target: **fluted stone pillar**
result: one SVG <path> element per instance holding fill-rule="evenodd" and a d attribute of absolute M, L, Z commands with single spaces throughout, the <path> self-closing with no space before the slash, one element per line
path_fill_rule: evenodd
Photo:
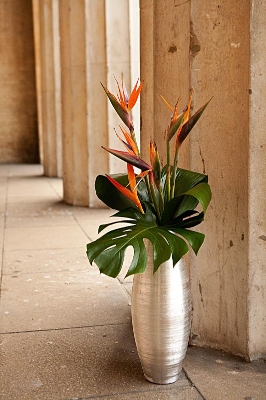
<path fill-rule="evenodd" d="M 193 306 L 192 340 L 194 344 L 216 346 L 233 353 L 247 356 L 248 324 L 247 300 L 249 267 L 248 256 L 248 241 L 249 232 L 248 209 L 249 129 L 249 1 L 244 1 L 239 9 L 240 2 L 211 6 L 212 1 L 203 2 L 195 1 L 192 6 L 193 40 L 198 46 L 193 48 L 191 73 L 193 86 L 195 90 L 195 103 L 197 107 L 213 96 L 211 103 L 191 136 L 191 168 L 208 174 L 213 193 L 212 202 L 202 229 L 206 232 L 206 241 L 197 258 L 191 262 Z"/>
<path fill-rule="evenodd" d="M 190 79 L 189 73 L 190 3 L 177 0 L 173 1 L 157 0 L 140 0 L 140 47 L 141 69 L 141 79 L 145 81 L 141 96 L 141 114 L 142 120 L 141 124 L 142 152 L 147 160 L 148 140 L 154 139 L 163 158 L 166 162 L 166 154 L 164 140 L 164 133 L 169 123 L 170 117 L 170 111 L 160 97 L 160 94 L 164 96 L 173 107 L 180 96 L 182 108 L 186 104 L 189 95 Z M 182 153 L 180 161 L 184 167 L 189 165 L 189 158 L 186 148 Z"/>
<path fill-rule="evenodd" d="M 106 85 L 105 36 L 104 1 L 80 0 L 60 0 L 60 25 L 61 47 L 62 91 L 62 116 L 63 138 L 63 170 L 64 200 L 70 204 L 84 206 L 102 206 L 95 194 L 94 183 L 96 175 L 108 171 L 108 154 L 101 149 L 100 145 L 107 145 L 106 97 L 99 81 Z"/>
<path fill-rule="evenodd" d="M 38 129 L 39 149 L 40 163 L 43 164 L 43 130 L 42 107 L 42 87 L 41 64 L 41 42 L 40 19 L 40 0 L 32 0 L 33 17 L 34 39 L 35 64 L 36 86 L 37 105 L 38 121 Z"/>
<path fill-rule="evenodd" d="M 63 141 L 63 177 L 64 199 L 67 203 L 75 205 L 88 205 L 88 149 L 87 126 L 87 98 L 86 75 L 86 57 L 85 34 L 85 5 L 83 0 L 63 0 L 59 2 L 60 16 L 60 33 L 61 39 L 60 43 L 62 84 L 62 119 Z"/>
<path fill-rule="evenodd" d="M 140 79 L 140 21 L 139 0 L 129 0 L 129 23 L 130 45 L 130 68 L 131 86 L 134 86 L 138 79 Z M 138 143 L 140 143 L 140 99 L 138 101 L 132 110 L 132 118 L 134 123 L 135 133 Z"/>
<path fill-rule="evenodd" d="M 146 144 L 152 134 L 161 147 L 160 135 L 165 124 L 158 97 L 161 92 L 172 104 L 178 92 L 183 98 L 189 87 L 189 78 L 195 93 L 193 107 L 194 111 L 212 97 L 212 101 L 190 136 L 189 156 L 191 169 L 208 174 L 213 193 L 213 198 L 204 223 L 198 228 L 206 234 L 206 240 L 197 257 L 190 255 L 190 268 L 193 302 L 193 314 L 191 342 L 196 345 L 219 348 L 249 359 L 266 358 L 266 273 L 265 251 L 266 247 L 266 216 L 265 184 L 266 142 L 264 128 L 266 121 L 263 105 L 266 93 L 263 82 L 266 63 L 265 49 L 266 19 L 265 13 L 266 1 L 253 2 L 249 0 L 217 3 L 212 0 L 187 2 L 171 1 L 157 2 L 142 0 L 141 5 L 141 70 L 145 85 L 142 95 L 142 142 Z M 170 58 L 176 55 L 182 43 L 180 54 L 174 59 Z M 190 17 L 190 36 L 187 31 Z M 183 62 L 190 57 L 190 64 Z M 186 7 L 187 14 L 181 10 Z M 186 29 L 181 27 L 186 22 Z"/>
<path fill-rule="evenodd" d="M 114 75 L 118 81 L 121 82 L 121 73 L 123 73 L 126 85 L 129 92 L 131 87 L 130 52 L 129 16 L 129 0 L 115 0 L 109 1 L 105 1 L 106 7 L 106 36 L 107 68 L 107 86 L 112 93 L 118 94 L 117 85 L 114 78 Z M 119 131 L 119 125 L 121 121 L 113 109 L 110 103 L 108 103 L 108 125 L 109 147 L 119 149 L 123 149 L 114 132 L 114 127 Z M 126 172 L 126 165 L 123 161 L 111 156 L 109 159 L 109 168 L 111 173 Z"/>
<path fill-rule="evenodd" d="M 101 146 L 108 146 L 107 98 L 105 93 L 101 86 L 100 82 L 106 86 L 107 82 L 106 69 L 107 71 L 106 50 L 105 11 L 105 0 L 99 0 L 96 2 L 93 0 L 88 0 L 85 2 L 86 22 L 86 57 L 87 63 L 86 74 L 87 84 L 88 136 L 88 157 L 89 207 L 104 207 L 103 203 L 96 197 L 94 183 L 98 174 L 105 174 L 109 172 L 108 157 L 108 153 L 101 148 Z"/>
<path fill-rule="evenodd" d="M 266 156 L 266 136 L 265 132 L 266 120 L 266 114 L 263 106 L 266 96 L 265 74 L 266 64 L 266 46 L 264 38 L 266 37 L 266 18 L 265 14 L 266 4 L 265 0 L 258 1 L 252 1 L 251 10 L 251 31 L 250 52 L 251 56 L 250 87 L 249 93 L 250 97 L 250 120 L 249 127 L 250 131 L 249 146 L 249 215 L 250 226 L 249 231 L 249 273 L 248 310 L 249 314 L 248 329 L 248 349 L 251 359 L 263 357 L 262 358 L 266 359 L 266 260 L 265 256 L 266 252 L 266 182 L 265 174 Z"/>
<path fill-rule="evenodd" d="M 48 176 L 62 176 L 62 145 L 61 122 L 61 88 L 59 40 L 59 19 L 58 0 L 40 0 L 40 22 L 41 44 L 41 86 L 42 94 L 41 98 L 42 106 L 42 126 L 43 148 L 43 156 L 44 174 Z"/>
<path fill-rule="evenodd" d="M 192 168 L 208 172 L 213 190 L 213 198 L 210 210 L 203 227 L 207 234 L 206 243 L 197 260 L 192 263 L 192 280 L 194 299 L 193 340 L 195 344 L 216 346 L 251 359 L 266 356 L 266 305 L 264 293 L 266 287 L 265 268 L 265 230 L 265 179 L 263 171 L 265 164 L 265 136 L 262 128 L 266 121 L 264 112 L 261 107 L 265 94 L 261 77 L 266 65 L 265 46 L 262 38 L 265 33 L 265 1 L 256 2 L 256 6 L 250 10 L 250 1 L 214 5 L 212 1 L 203 2 L 195 1 L 192 7 L 193 32 L 200 48 L 194 58 L 192 65 L 192 81 L 196 94 L 195 101 L 198 106 L 212 96 L 214 97 L 206 113 L 192 137 L 191 152 Z"/>

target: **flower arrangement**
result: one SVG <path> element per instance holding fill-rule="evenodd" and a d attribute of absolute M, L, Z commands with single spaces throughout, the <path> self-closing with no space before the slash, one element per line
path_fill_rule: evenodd
<path fill-rule="evenodd" d="M 107 206 L 118 211 L 111 217 L 119 217 L 118 221 L 99 226 L 98 234 L 106 228 L 119 223 L 127 224 L 122 227 L 115 227 L 96 240 L 87 245 L 87 255 L 91 265 L 94 261 L 100 272 L 112 277 L 116 277 L 122 268 L 126 249 L 131 245 L 135 251 L 126 276 L 144 272 L 147 264 L 147 253 L 143 239 L 147 239 L 153 244 L 154 273 L 166 261 L 172 257 L 174 266 L 188 251 L 190 246 L 196 255 L 204 241 L 204 234 L 190 229 L 202 222 L 211 198 L 211 193 L 207 175 L 178 168 L 178 156 L 182 144 L 203 113 L 209 102 L 203 105 L 194 115 L 190 116 L 190 112 L 193 92 L 191 92 L 188 103 L 184 111 L 178 114 L 179 100 L 173 108 L 161 95 L 163 100 L 171 111 L 170 123 L 165 133 L 165 139 L 167 154 L 166 165 L 162 164 L 155 142 L 150 140 L 149 149 L 149 163 L 142 159 L 135 135 L 131 112 L 140 94 L 143 84 L 138 80 L 129 97 L 122 75 L 121 87 L 117 81 L 118 91 L 117 97 L 102 85 L 108 98 L 119 116 L 127 128 L 120 126 L 122 137 L 116 133 L 118 138 L 123 144 L 127 150 L 123 151 L 102 147 L 107 151 L 127 163 L 127 174 L 97 176 L 95 183 L 96 194 Z M 134 167 L 138 168 L 140 172 L 136 175 Z M 201 211 L 197 209 L 199 204 Z"/>

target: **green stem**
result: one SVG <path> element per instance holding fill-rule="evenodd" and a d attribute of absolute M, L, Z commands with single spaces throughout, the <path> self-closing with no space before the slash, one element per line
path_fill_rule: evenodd
<path fill-rule="evenodd" d="M 145 182 L 148 192 L 150 202 L 152 203 L 153 199 L 151 191 L 150 184 L 149 180 L 147 176 L 145 176 Z"/>
<path fill-rule="evenodd" d="M 166 187 L 167 201 L 171 200 L 170 199 L 171 184 L 170 179 L 170 175 L 169 171 L 171 160 L 170 143 L 170 141 L 167 141 L 167 164 L 168 168 L 167 175 Z"/>
<path fill-rule="evenodd" d="M 168 166 L 167 177 L 167 201 L 169 201 L 171 197 L 170 197 L 171 195 L 171 191 L 170 193 L 171 187 L 171 183 L 170 176 L 171 178 L 170 172 L 170 168 L 172 167 Z"/>
<path fill-rule="evenodd" d="M 171 200 L 174 197 L 175 189 L 176 174 L 178 161 L 178 149 L 176 149 L 174 160 L 173 171 L 172 171 L 171 188 Z"/>
<path fill-rule="evenodd" d="M 153 184 L 151 181 L 151 176 L 149 173 L 149 180 L 150 180 L 149 182 L 151 194 L 153 202 L 154 205 L 159 219 L 161 218 L 161 214 L 156 196 Z"/>
<path fill-rule="evenodd" d="M 171 160 L 170 157 L 171 159 L 170 150 L 170 141 L 167 141 L 167 165 L 170 165 Z"/>
<path fill-rule="evenodd" d="M 160 213 L 162 214 L 164 207 L 164 201 L 161 188 L 158 188 L 159 195 L 159 199 Z"/>

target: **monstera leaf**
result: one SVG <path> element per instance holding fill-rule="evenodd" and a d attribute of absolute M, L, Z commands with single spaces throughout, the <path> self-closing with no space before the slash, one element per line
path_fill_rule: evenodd
<path fill-rule="evenodd" d="M 208 184 L 203 182 L 179 196 L 183 197 L 185 196 L 192 197 L 201 204 L 204 211 L 200 213 L 193 210 L 187 210 L 177 217 L 170 221 L 165 225 L 158 224 L 158 221 L 151 208 L 147 208 L 145 214 L 140 213 L 137 209 L 133 208 L 125 209 L 115 214 L 114 217 L 127 218 L 116 222 L 100 226 L 99 233 L 106 228 L 117 223 L 127 225 L 108 232 L 95 241 L 87 245 L 87 255 L 91 265 L 94 261 L 99 268 L 100 272 L 112 277 L 116 277 L 122 269 L 125 253 L 128 247 L 132 246 L 134 250 L 134 255 L 126 276 L 137 273 L 141 273 L 145 271 L 147 262 L 147 256 L 144 239 L 149 240 L 153 246 L 154 272 L 158 269 L 161 264 L 172 257 L 174 265 L 188 252 L 188 243 L 197 255 L 205 236 L 201 233 L 186 229 L 198 224 L 203 220 L 205 211 L 210 200 L 210 193 L 208 189 Z"/>
<path fill-rule="evenodd" d="M 112 277 L 116 277 L 122 269 L 126 248 L 132 246 L 134 250 L 134 255 L 126 276 L 137 273 L 141 273 L 145 271 L 147 262 L 147 256 L 144 239 L 149 239 L 153 246 L 154 268 L 155 273 L 161 264 L 166 261 L 172 256 L 174 265 L 188 252 L 188 247 L 187 242 L 183 239 L 186 239 L 196 254 L 202 244 L 204 239 L 204 235 L 200 233 L 180 228 L 171 228 L 171 230 L 163 226 L 158 226 L 155 222 L 147 221 L 140 217 L 138 218 L 132 218 L 125 220 L 119 221 L 119 223 L 125 223 L 129 225 L 110 231 L 94 242 L 87 245 L 87 255 L 91 265 L 94 260 L 100 271 L 100 272 Z M 114 214 L 116 216 L 122 216 L 132 211 L 129 209 L 121 213 Z M 108 223 L 104 228 L 109 225 Z"/>
<path fill-rule="evenodd" d="M 136 206 L 113 186 L 106 177 L 101 175 L 97 177 L 95 186 L 98 197 L 110 207 L 119 210 L 113 217 L 119 217 L 119 221 L 99 226 L 99 233 L 111 225 L 113 229 L 93 242 L 87 245 L 87 255 L 91 265 L 93 261 L 98 267 L 100 272 L 115 278 L 121 270 L 124 262 L 125 253 L 128 247 L 133 247 L 134 254 L 126 276 L 145 271 L 147 262 L 147 254 L 144 240 L 149 240 L 153 246 L 154 273 L 161 264 L 172 257 L 174 265 L 189 251 L 189 244 L 193 250 L 197 254 L 204 240 L 204 234 L 187 229 L 199 224 L 203 221 L 206 210 L 211 199 L 211 192 L 205 175 L 190 171 L 177 169 L 175 197 L 165 204 L 163 213 L 159 218 L 153 206 L 149 201 L 147 190 L 143 181 L 138 181 L 138 194 L 141 199 L 145 213 L 141 213 Z M 128 177 L 124 174 L 112 176 L 118 182 L 126 187 L 128 183 Z M 202 213 L 195 209 L 199 204 L 202 209 Z M 124 225 L 122 227 L 114 228 L 117 223 Z"/>

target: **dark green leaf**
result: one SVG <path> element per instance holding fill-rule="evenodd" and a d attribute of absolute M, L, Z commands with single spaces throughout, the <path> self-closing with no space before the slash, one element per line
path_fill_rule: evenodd
<path fill-rule="evenodd" d="M 174 218 L 181 216 L 183 214 L 188 211 L 193 210 L 196 208 L 199 202 L 195 197 L 187 195 L 183 195 L 182 198 L 174 215 Z"/>
<path fill-rule="evenodd" d="M 158 226 L 148 221 L 136 220 L 128 226 L 122 227 L 107 233 L 95 241 L 87 245 L 87 253 L 90 263 L 95 262 L 101 272 L 112 277 L 116 277 L 119 273 L 122 267 L 124 259 L 124 255 L 127 247 L 132 246 L 134 250 L 134 256 L 128 271 L 127 276 L 134 273 L 145 272 L 147 259 L 145 246 L 143 244 L 143 239 L 147 239 L 151 241 L 154 249 L 153 253 L 154 265 L 154 272 L 158 269 L 161 264 L 172 256 L 174 264 L 188 251 L 188 247 L 185 241 L 174 233 L 170 232 L 167 228 Z"/>
<path fill-rule="evenodd" d="M 208 183 L 208 176 L 203 174 L 198 173 L 193 171 L 186 170 L 178 168 L 177 170 L 177 174 L 175 182 L 175 196 L 177 196 L 183 194 L 190 189 L 199 183 L 204 182 Z"/>
<path fill-rule="evenodd" d="M 196 255 L 197 255 L 198 252 L 204 241 L 205 235 L 199 232 L 196 232 L 191 230 L 176 228 L 174 228 L 173 231 L 174 232 L 184 237 L 188 242 L 192 248 Z"/>
<path fill-rule="evenodd" d="M 107 178 L 107 177 L 102 175 L 98 175 L 95 181 L 95 187 L 96 193 L 99 199 L 109 207 L 116 210 L 121 210 L 125 208 L 131 207 L 136 208 L 135 204 L 132 202 L 117 189 L 115 187 Z M 126 174 L 121 174 L 119 175 L 111 175 L 111 177 L 124 186 L 128 186 L 128 178 Z"/>
<path fill-rule="evenodd" d="M 145 246 L 143 240 L 139 240 L 135 242 L 134 251 L 134 255 L 126 276 L 127 277 L 133 274 L 137 273 L 141 273 L 145 272 L 146 267 L 147 263 L 147 254 Z"/>
<path fill-rule="evenodd" d="M 180 219 L 180 217 L 176 218 L 168 224 L 167 225 L 168 228 L 171 229 L 171 227 L 184 228 L 190 228 L 199 225 L 204 219 L 204 212 L 202 212 L 195 216 L 194 216 L 184 219 Z"/>
<path fill-rule="evenodd" d="M 204 212 L 205 213 L 210 202 L 211 198 L 211 191 L 209 185 L 206 183 L 199 183 L 199 184 L 192 188 L 185 192 L 187 193 L 184 194 L 192 196 L 198 200 L 201 204 Z"/>
<path fill-rule="evenodd" d="M 186 243 L 183 239 L 176 235 L 171 233 L 171 232 L 164 228 L 163 228 L 159 231 L 161 232 L 163 231 L 164 236 L 167 240 L 171 248 L 172 254 L 173 262 L 174 266 L 188 251 L 188 247 Z"/>
<path fill-rule="evenodd" d="M 207 183 L 208 179 L 206 175 L 182 169 L 178 169 L 175 184 L 175 197 L 165 204 L 161 219 L 161 225 L 167 224 L 171 221 L 185 212 L 190 210 L 194 210 L 197 206 L 199 201 L 201 202 L 203 201 L 202 205 L 205 213 L 207 207 L 204 206 L 209 204 L 207 198 L 209 193 L 210 196 L 210 189 L 208 190 L 209 187 Z"/>

